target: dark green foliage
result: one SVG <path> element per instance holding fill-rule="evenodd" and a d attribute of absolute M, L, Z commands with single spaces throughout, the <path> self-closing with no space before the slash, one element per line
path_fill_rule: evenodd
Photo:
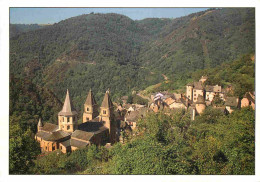
<path fill-rule="evenodd" d="M 10 77 L 10 102 L 9 104 L 10 108 L 9 112 L 10 116 L 13 116 L 14 122 L 18 122 L 23 131 L 26 131 L 28 127 L 34 132 L 36 132 L 36 128 L 39 118 L 41 117 L 43 122 L 47 122 L 56 123 L 57 121 L 57 114 L 62 108 L 62 104 L 50 90 L 37 86 L 27 79 L 21 79 L 15 78 L 12 74 Z"/>
<path fill-rule="evenodd" d="M 33 132 L 29 129 L 28 128 L 25 132 L 19 125 L 20 124 L 16 122 L 14 117 L 10 115 L 9 146 L 9 170 L 10 174 L 26 174 L 30 173 L 29 169 L 34 165 L 33 161 L 40 153 L 40 148 L 39 143 L 38 143 L 34 140 L 34 136 Z"/>
<path fill-rule="evenodd" d="M 198 122 L 203 119 L 199 116 L 194 122 L 189 131 L 191 139 L 191 144 L 193 152 L 193 157 L 198 167 L 201 174 L 254 174 L 255 156 L 254 158 L 255 148 L 255 120 L 254 116 L 255 112 L 250 108 L 243 108 L 243 109 L 235 111 L 231 114 L 227 116 L 224 116 L 216 113 L 210 116 L 212 119 L 204 122 Z M 212 121 L 213 118 L 216 118 L 214 122 L 207 122 Z M 205 113 L 203 117 L 205 118 L 207 114 Z"/>
<path fill-rule="evenodd" d="M 9 26 L 10 35 L 9 33 L 10 38 L 14 37 L 24 32 L 26 32 L 35 30 L 45 27 L 37 24 L 11 24 Z"/>
<path fill-rule="evenodd" d="M 72 173 L 81 171 L 86 169 L 89 168 L 95 167 L 95 166 L 98 162 L 107 161 L 108 156 L 108 152 L 106 148 L 102 147 L 98 147 L 94 145 L 89 146 L 89 147 L 77 150 L 71 153 L 65 154 L 64 154 L 60 151 L 52 152 L 35 160 L 35 166 L 31 168 L 32 173 L 37 174 L 70 174 Z"/>

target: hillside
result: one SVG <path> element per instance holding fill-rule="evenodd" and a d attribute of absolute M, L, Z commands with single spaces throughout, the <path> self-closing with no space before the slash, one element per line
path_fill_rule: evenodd
<path fill-rule="evenodd" d="M 254 52 L 255 41 L 254 8 L 224 8 L 222 9 L 213 9 L 174 19 L 160 19 L 154 18 L 134 21 L 125 16 L 116 14 L 88 14 L 70 18 L 38 30 L 27 32 L 11 38 L 10 43 L 10 72 L 18 77 L 30 79 L 34 83 L 51 90 L 61 101 L 64 97 L 66 89 L 69 88 L 77 110 L 81 110 L 88 91 L 91 87 L 95 95 L 96 99 L 100 103 L 107 88 L 111 89 L 113 99 L 129 94 L 133 90 L 141 90 L 150 85 L 156 84 L 164 79 L 163 74 L 172 79 L 180 77 L 186 80 L 191 78 L 191 73 L 199 69 L 214 67 L 222 63 L 231 61 L 248 52 Z"/>
<path fill-rule="evenodd" d="M 231 61 L 239 57 L 239 55 L 251 52 L 253 53 L 255 49 L 255 13 L 254 9 L 238 8 L 223 8 L 221 9 L 212 9 L 207 11 L 194 14 L 174 20 L 165 26 L 161 32 L 158 39 L 150 42 L 140 51 L 139 60 L 146 66 L 154 70 L 159 70 L 163 73 L 170 76 L 195 71 L 199 69 L 214 67 L 222 63 Z"/>
<path fill-rule="evenodd" d="M 28 128 L 35 132 L 38 121 L 40 116 L 45 122 L 57 123 L 57 113 L 62 109 L 62 104 L 60 100 L 48 89 L 40 87 L 34 84 L 29 80 L 25 79 L 21 79 L 15 78 L 12 74 L 10 77 L 10 100 L 9 106 L 10 124 L 19 124 L 24 131 Z"/>
<path fill-rule="evenodd" d="M 44 26 L 49 26 L 47 25 L 31 24 L 10 24 L 9 27 L 9 34 L 10 38 L 14 37 L 22 33 L 36 30 L 42 28 L 46 27 Z"/>

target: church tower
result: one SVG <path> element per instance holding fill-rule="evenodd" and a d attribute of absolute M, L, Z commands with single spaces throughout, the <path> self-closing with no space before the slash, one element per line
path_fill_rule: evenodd
<path fill-rule="evenodd" d="M 110 139 L 109 139 L 111 143 L 114 143 L 116 139 L 116 126 L 114 114 L 113 104 L 110 98 L 109 94 L 109 90 L 107 90 L 104 97 L 103 101 L 100 108 L 100 114 L 99 119 L 105 124 L 103 125 L 109 129 L 109 131 Z"/>
<path fill-rule="evenodd" d="M 66 96 L 62 110 L 58 113 L 58 119 L 59 129 L 68 132 L 72 132 L 76 130 L 77 128 L 77 116 L 78 114 L 73 106 L 71 101 L 70 98 L 68 89 L 67 88 L 67 92 Z"/>
<path fill-rule="evenodd" d="M 83 122 L 84 123 L 89 121 L 92 120 L 98 116 L 98 107 L 96 101 L 92 92 L 90 88 L 90 90 L 88 94 L 87 98 L 84 105 Z"/>
<path fill-rule="evenodd" d="M 40 117 L 37 127 L 38 132 L 42 130 L 43 127 L 43 123 L 42 122 Z"/>

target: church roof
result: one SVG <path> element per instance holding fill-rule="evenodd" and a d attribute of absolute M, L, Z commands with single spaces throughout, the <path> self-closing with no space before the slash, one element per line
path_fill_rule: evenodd
<path fill-rule="evenodd" d="M 50 123 L 45 123 L 42 129 L 44 131 L 49 132 L 53 132 L 59 129 L 58 125 L 57 125 Z"/>
<path fill-rule="evenodd" d="M 60 115 L 76 115 L 77 113 L 75 109 L 72 104 L 69 94 L 69 93 L 68 89 L 67 92 L 66 96 L 62 110 L 57 114 Z"/>
<path fill-rule="evenodd" d="M 103 101 L 101 105 L 101 107 L 108 108 L 114 107 L 113 106 L 113 104 L 111 100 L 109 95 L 109 91 L 106 91 Z"/>
<path fill-rule="evenodd" d="M 90 132 L 83 131 L 79 130 L 75 130 L 72 134 L 71 136 L 72 138 L 76 138 L 82 140 L 89 141 L 94 135 L 94 133 Z"/>
<path fill-rule="evenodd" d="M 71 139 L 67 140 L 63 142 L 61 142 L 62 145 L 66 147 L 72 146 L 75 147 L 79 148 L 83 147 L 87 147 L 85 146 L 89 145 L 89 143 L 81 141 L 74 139 Z"/>
<path fill-rule="evenodd" d="M 97 134 L 106 130 L 108 130 L 108 128 L 103 125 L 104 124 L 100 122 L 96 122 L 92 121 L 93 122 L 87 122 L 83 123 L 78 126 L 78 130 L 85 131 L 83 132 L 88 132 L 92 133 Z"/>
<path fill-rule="evenodd" d="M 41 138 L 46 141 L 56 141 L 69 136 L 70 134 L 61 130 L 53 132 L 52 132 L 40 131 L 36 133 L 36 136 Z"/>
<path fill-rule="evenodd" d="M 81 141 L 73 139 L 71 139 L 70 142 L 71 146 L 77 147 L 78 148 L 85 147 L 90 144 L 82 141 Z"/>
<path fill-rule="evenodd" d="M 87 98 L 85 102 L 86 105 L 92 105 L 90 106 L 96 105 L 96 101 L 93 94 L 91 88 L 88 94 Z"/>

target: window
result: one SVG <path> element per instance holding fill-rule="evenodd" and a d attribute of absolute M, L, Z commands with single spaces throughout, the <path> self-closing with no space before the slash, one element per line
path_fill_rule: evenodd
<path fill-rule="evenodd" d="M 62 122 L 64 122 L 64 117 L 62 117 Z"/>
<path fill-rule="evenodd" d="M 67 126 L 67 130 L 70 130 L 70 126 Z"/>
<path fill-rule="evenodd" d="M 188 96 L 189 98 L 191 97 L 189 96 Z"/>
<path fill-rule="evenodd" d="M 103 110 L 103 114 L 106 114 L 106 110 Z"/>
<path fill-rule="evenodd" d="M 196 90 L 193 91 L 196 92 Z"/>
<path fill-rule="evenodd" d="M 69 121 L 70 117 L 67 117 L 67 123 L 69 123 Z"/>
<path fill-rule="evenodd" d="M 87 106 L 87 111 L 89 111 L 89 108 Z"/>
<path fill-rule="evenodd" d="M 53 152 L 55 150 L 55 146 L 53 146 L 52 148 Z"/>
<path fill-rule="evenodd" d="M 60 146 L 60 149 L 62 149 L 62 146 Z"/>
<path fill-rule="evenodd" d="M 193 95 L 196 96 L 196 94 Z"/>
<path fill-rule="evenodd" d="M 89 118 L 87 116 L 86 120 L 89 121 Z"/>

